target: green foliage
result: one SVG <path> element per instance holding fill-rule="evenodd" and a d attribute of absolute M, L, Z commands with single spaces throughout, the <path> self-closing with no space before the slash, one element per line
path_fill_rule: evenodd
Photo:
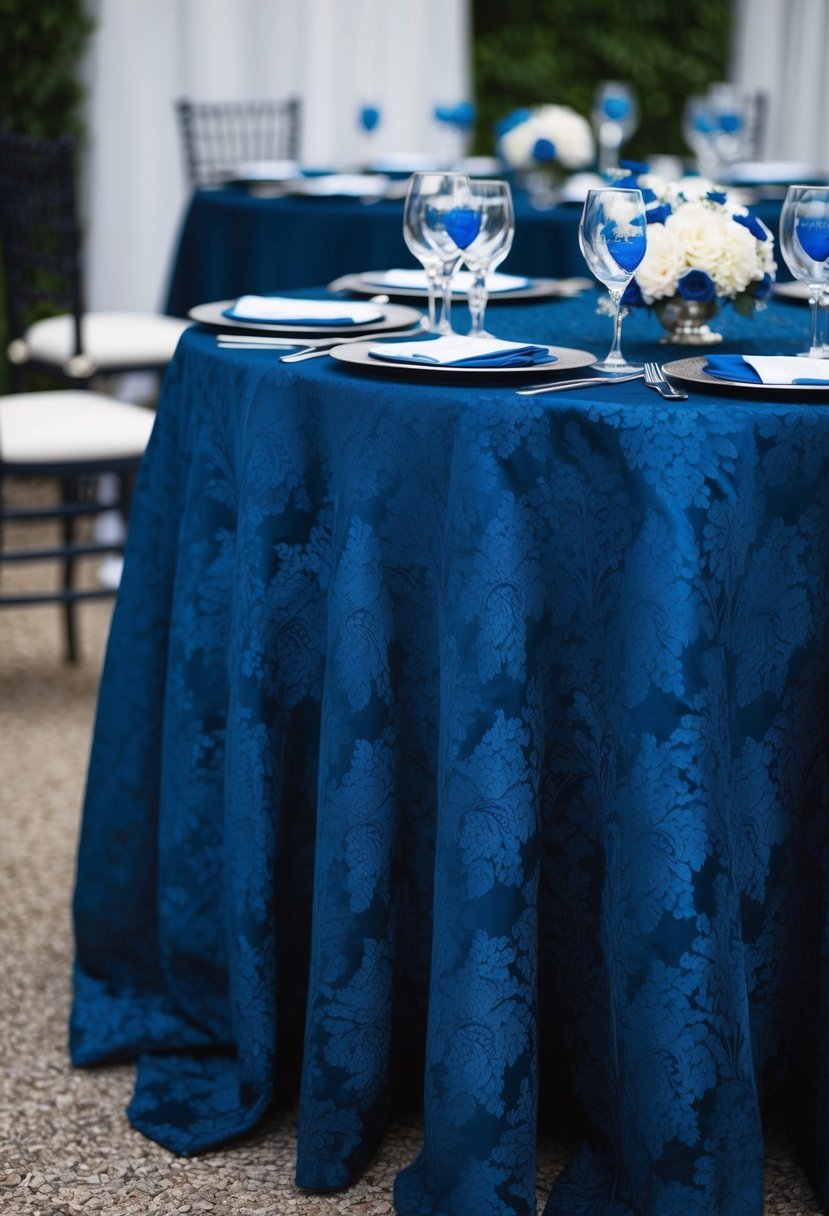
<path fill-rule="evenodd" d="M 84 90 L 79 77 L 79 64 L 95 23 L 87 13 L 83 0 L 0 0 L 0 120 L 15 130 L 35 135 L 50 136 L 80 129 L 79 112 Z"/>
<path fill-rule="evenodd" d="M 494 149 L 493 123 L 517 107 L 549 103 L 566 104 L 589 118 L 595 84 L 603 79 L 628 81 L 636 93 L 640 110 L 640 127 L 623 151 L 624 155 L 640 160 L 653 153 L 690 154 L 681 134 L 681 113 L 687 96 L 704 91 L 712 81 L 725 79 L 731 40 L 731 0 L 694 0 L 693 4 L 671 4 L 666 0 L 472 0 L 474 31 L 474 63 L 479 120 L 476 135 L 476 150 L 487 155 Z"/>
<path fill-rule="evenodd" d="M 52 137 L 66 132 L 81 133 L 80 108 L 84 93 L 80 77 L 80 62 L 95 24 L 85 10 L 84 0 L 0 0 L 0 122 L 20 133 Z M 0 393 L 7 388 L 7 366 L 0 354 Z M 5 319 L 0 308 L 0 351 L 5 349 Z M 0 302 L 3 296 L 2 274 L 0 272 Z"/>

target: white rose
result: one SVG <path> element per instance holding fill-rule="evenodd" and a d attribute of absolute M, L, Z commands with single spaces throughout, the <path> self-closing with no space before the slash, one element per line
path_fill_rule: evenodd
<path fill-rule="evenodd" d="M 669 230 L 684 251 L 684 259 L 687 267 L 706 271 L 714 278 L 717 264 L 723 253 L 726 243 L 725 224 L 738 228 L 723 212 L 699 202 L 688 202 L 677 209 L 666 221 L 665 227 Z"/>
<path fill-rule="evenodd" d="M 646 303 L 651 304 L 654 300 L 675 294 L 678 282 L 687 268 L 684 261 L 682 246 L 666 224 L 649 224 L 647 231 L 647 246 L 645 256 L 635 271 L 635 277 Z"/>
<path fill-rule="evenodd" d="M 718 294 L 732 296 L 744 291 L 752 280 L 763 275 L 759 265 L 757 241 L 747 228 L 726 217 L 726 237 L 719 259 L 712 266 L 709 272 L 714 280 Z"/>

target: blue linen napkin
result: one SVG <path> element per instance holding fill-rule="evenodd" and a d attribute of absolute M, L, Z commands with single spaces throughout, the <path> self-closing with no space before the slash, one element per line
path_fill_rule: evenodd
<path fill-rule="evenodd" d="M 222 311 L 222 315 L 234 320 L 268 324 L 279 324 L 346 327 L 353 325 L 370 323 L 381 320 L 383 315 L 375 306 L 365 303 L 351 303 L 336 301 L 319 301 L 277 296 L 246 295 L 241 297 L 232 305 Z"/>
<path fill-rule="evenodd" d="M 724 354 L 722 355 L 709 355 L 703 369 L 706 373 L 718 378 L 741 381 L 750 384 L 775 383 L 771 380 L 765 381 L 754 367 L 747 363 L 742 355 Z M 798 385 L 822 384 L 829 386 L 829 362 L 827 362 L 827 379 L 803 376 L 777 382 Z M 804 370 L 808 370 L 808 365 L 804 360 Z M 810 360 L 809 363 L 818 362 Z"/>
<path fill-rule="evenodd" d="M 452 367 L 487 368 L 532 366 L 556 362 L 556 357 L 550 354 L 547 347 L 496 340 L 449 335 L 443 337 L 422 339 L 411 342 L 393 342 L 371 347 L 368 352 L 371 357 L 385 361 Z"/>

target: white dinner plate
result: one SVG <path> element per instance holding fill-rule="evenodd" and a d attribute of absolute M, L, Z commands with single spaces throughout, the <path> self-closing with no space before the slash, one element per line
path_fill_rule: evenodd
<path fill-rule="evenodd" d="M 383 314 L 377 321 L 347 325 L 296 325 L 285 322 L 268 322 L 240 321 L 224 315 L 224 310 L 231 307 L 236 301 L 227 300 L 197 305 L 188 312 L 189 319 L 215 329 L 284 335 L 333 337 L 407 330 L 420 325 L 422 318 L 421 311 L 412 307 L 392 303 L 380 305 Z"/>
<path fill-rule="evenodd" d="M 559 374 L 590 366 L 596 361 L 596 356 L 590 352 L 566 347 L 550 346 L 546 348 L 555 358 L 556 362 L 536 365 L 480 368 L 452 366 L 424 363 L 407 363 L 382 360 L 371 356 L 368 352 L 375 342 L 369 340 L 335 347 L 328 353 L 334 358 L 343 363 L 376 373 L 422 380 L 453 380 L 492 381 L 540 378 L 545 379 L 555 379 Z"/>
<path fill-rule="evenodd" d="M 773 396 L 821 398 L 829 398 L 829 385 L 789 384 L 772 384 L 752 383 L 741 380 L 733 380 L 711 375 L 703 371 L 707 356 L 696 356 L 663 363 L 663 370 L 671 380 L 684 384 L 730 394 L 737 391 L 741 394 L 764 397 Z M 829 361 L 827 361 L 827 370 L 829 373 Z"/>
<path fill-rule="evenodd" d="M 546 278 L 528 278 L 526 285 L 506 290 L 495 291 L 490 294 L 489 301 L 570 298 L 594 286 L 593 281 L 583 276 L 562 279 Z M 384 271 L 366 271 L 342 276 L 328 285 L 329 292 L 348 291 L 357 296 L 373 296 L 382 291 L 395 299 L 427 300 L 426 288 L 399 286 L 388 283 L 378 282 L 377 277 Z M 464 299 L 466 292 L 453 289 L 453 297 Z"/>

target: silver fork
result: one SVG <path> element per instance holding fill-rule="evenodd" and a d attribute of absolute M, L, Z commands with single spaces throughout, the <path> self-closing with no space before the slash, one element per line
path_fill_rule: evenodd
<path fill-rule="evenodd" d="M 655 362 L 646 362 L 644 366 L 644 381 L 647 386 L 655 390 L 666 400 L 684 400 L 688 397 L 687 393 L 676 388 L 667 381 L 659 364 Z"/>

